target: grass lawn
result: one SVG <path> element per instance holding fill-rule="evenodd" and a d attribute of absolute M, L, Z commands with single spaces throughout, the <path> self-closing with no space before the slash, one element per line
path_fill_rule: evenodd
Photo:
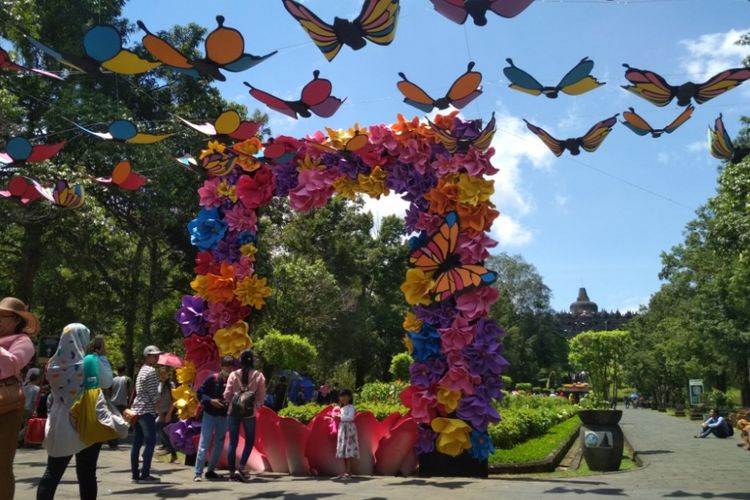
<path fill-rule="evenodd" d="M 575 416 L 550 428 L 546 434 L 528 440 L 510 449 L 496 449 L 495 453 L 489 457 L 490 464 L 497 463 L 523 463 L 543 460 L 550 453 L 563 444 L 569 437 L 571 433 L 579 427 L 580 423 L 580 419 Z"/>

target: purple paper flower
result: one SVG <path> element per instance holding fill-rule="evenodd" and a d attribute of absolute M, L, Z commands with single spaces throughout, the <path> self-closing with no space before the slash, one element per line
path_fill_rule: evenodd
<path fill-rule="evenodd" d="M 483 343 L 475 342 L 466 347 L 462 351 L 471 372 L 476 375 L 484 376 L 485 374 L 500 375 L 509 364 L 502 355 L 503 345 L 496 341 L 491 342 Z"/>
<path fill-rule="evenodd" d="M 495 320 L 484 318 L 477 321 L 476 325 L 477 329 L 475 340 L 480 343 L 488 343 L 493 341 L 497 342 L 501 342 L 501 337 L 505 335 L 504 330 L 499 326 Z"/>
<path fill-rule="evenodd" d="M 482 376 L 481 383 L 475 386 L 475 394 L 485 399 L 492 399 L 500 402 L 504 396 L 502 389 L 503 385 L 501 377 L 490 374 L 486 374 Z"/>
<path fill-rule="evenodd" d="M 174 317 L 179 324 L 184 336 L 190 336 L 191 334 L 206 335 L 206 326 L 203 315 L 205 306 L 204 298 L 188 295 L 184 295 L 181 300 L 181 306 Z"/>
<path fill-rule="evenodd" d="M 483 398 L 477 394 L 464 396 L 461 400 L 456 415 L 463 420 L 467 421 L 476 429 L 480 431 L 486 431 L 489 424 L 499 422 L 500 418 L 499 414 L 492 404 L 491 400 Z"/>
<path fill-rule="evenodd" d="M 237 240 L 237 236 L 229 231 L 220 242 L 219 241 L 212 251 L 214 261 L 219 262 L 223 262 L 225 261 L 231 263 L 238 261 L 241 256 L 240 247 Z"/>
<path fill-rule="evenodd" d="M 201 426 L 199 421 L 190 418 L 186 420 L 174 423 L 167 426 L 167 432 L 170 442 L 174 448 L 185 453 L 187 455 L 191 455 L 196 453 L 193 436 L 199 435 Z"/>
<path fill-rule="evenodd" d="M 273 171 L 275 179 L 275 190 L 274 194 L 279 197 L 286 197 L 290 191 L 298 185 L 298 172 L 296 164 L 290 162 L 285 164 L 277 165 L 273 168 Z"/>
<path fill-rule="evenodd" d="M 414 448 L 416 453 L 419 454 L 429 453 L 435 450 L 435 441 L 438 434 L 428 427 L 421 425 L 418 428 L 418 438 Z"/>
<path fill-rule="evenodd" d="M 415 306 L 413 310 L 418 319 L 435 326 L 438 328 L 448 328 L 452 323 L 457 313 L 456 309 L 447 301 L 433 303 L 428 306 L 420 305 Z"/>
<path fill-rule="evenodd" d="M 480 135 L 482 128 L 482 120 L 470 120 L 464 121 L 457 117 L 454 120 L 454 124 L 452 134 L 456 139 L 472 140 Z"/>
<path fill-rule="evenodd" d="M 437 382 L 443 375 L 448 367 L 443 359 L 432 358 L 422 362 L 416 361 L 409 367 L 411 383 L 415 385 L 426 388 Z"/>

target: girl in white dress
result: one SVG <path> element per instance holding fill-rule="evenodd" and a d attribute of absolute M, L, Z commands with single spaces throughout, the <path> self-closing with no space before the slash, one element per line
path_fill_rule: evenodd
<path fill-rule="evenodd" d="M 352 459 L 359 458 L 359 446 L 356 426 L 354 422 L 356 410 L 353 404 L 353 395 L 351 390 L 345 389 L 340 392 L 339 398 L 340 410 L 337 418 L 340 420 L 338 428 L 336 457 L 344 460 L 345 468 L 345 473 L 337 477 L 347 478 L 351 477 L 350 471 Z"/>

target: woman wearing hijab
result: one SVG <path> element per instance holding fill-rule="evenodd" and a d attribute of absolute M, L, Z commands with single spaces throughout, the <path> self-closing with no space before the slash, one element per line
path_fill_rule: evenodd
<path fill-rule="evenodd" d="M 29 336 L 36 335 L 39 329 L 39 321 L 28 309 L 26 305 L 18 299 L 11 297 L 5 297 L 0 302 L 0 384 L 11 386 L 17 384 L 20 391 L 22 369 L 30 362 L 34 354 L 34 346 Z M 13 499 L 14 495 L 15 484 L 13 472 L 13 463 L 18 441 L 17 437 L 24 415 L 24 401 L 22 397 L 13 408 L 6 408 L 0 415 L 0 492 L 8 498 Z"/>
<path fill-rule="evenodd" d="M 112 385 L 112 371 L 104 353 L 104 348 L 102 340 L 90 355 L 98 358 L 98 376 L 84 380 L 84 361 L 91 336 L 88 328 L 84 324 L 74 323 L 66 326 L 61 335 L 57 350 L 49 361 L 47 376 L 50 386 L 52 402 L 46 425 L 44 445 L 48 454 L 47 467 L 42 477 L 37 490 L 37 500 L 52 500 L 58 485 L 73 455 L 76 457 L 76 472 L 81 500 L 92 500 L 97 498 L 96 469 L 101 443 L 95 443 L 87 447 L 83 442 L 70 420 L 71 407 L 84 389 L 98 386 L 105 389 Z"/>

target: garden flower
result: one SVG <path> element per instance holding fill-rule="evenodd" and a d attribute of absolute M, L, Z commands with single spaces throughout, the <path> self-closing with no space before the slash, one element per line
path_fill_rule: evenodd
<path fill-rule="evenodd" d="M 405 331 L 419 331 L 422 327 L 423 322 L 419 319 L 416 316 L 413 312 L 407 312 L 403 321 L 402 326 Z"/>
<path fill-rule="evenodd" d="M 489 237 L 486 233 L 482 232 L 470 238 L 464 233 L 459 234 L 456 252 L 460 257 L 462 264 L 475 264 L 483 261 L 490 256 L 488 249 L 497 246 L 498 242 Z"/>
<path fill-rule="evenodd" d="M 461 398 L 461 392 L 456 390 L 452 390 L 448 388 L 444 387 L 439 387 L 437 391 L 437 402 L 444 406 L 445 411 L 449 414 L 454 412 L 458 406 L 459 402 Z"/>
<path fill-rule="evenodd" d="M 418 428 L 418 437 L 417 441 L 415 445 L 415 452 L 419 454 L 429 453 L 435 450 L 435 441 L 437 434 L 431 428 L 420 425 Z"/>
<path fill-rule="evenodd" d="M 470 321 L 477 319 L 488 314 L 490 306 L 499 299 L 500 292 L 494 287 L 490 286 L 481 286 L 460 295 L 456 299 L 456 308 Z"/>
<path fill-rule="evenodd" d="M 174 405 L 177 410 L 179 419 L 184 420 L 195 415 L 198 407 L 198 403 L 195 391 L 193 391 L 191 386 L 187 384 L 182 384 L 171 390 Z"/>
<path fill-rule="evenodd" d="M 215 371 L 219 369 L 219 358 L 218 349 L 212 337 L 208 336 L 201 336 L 193 335 L 183 339 L 186 352 L 186 360 L 193 363 L 197 371 L 205 367 Z"/>
<path fill-rule="evenodd" d="M 470 453 L 472 457 L 478 460 L 483 461 L 487 460 L 490 455 L 493 454 L 495 450 L 491 439 L 488 432 L 486 430 L 482 432 L 473 429 L 470 433 L 471 444 Z"/>
<path fill-rule="evenodd" d="M 405 281 L 400 288 L 404 295 L 407 302 L 412 305 L 417 304 L 429 305 L 432 301 L 430 294 L 434 286 L 434 282 L 430 273 L 426 273 L 420 269 L 412 268 L 407 271 Z"/>
<path fill-rule="evenodd" d="M 247 208 L 240 204 L 236 204 L 230 209 L 225 212 L 224 216 L 224 220 L 228 225 L 229 229 L 233 231 L 248 231 L 254 234 L 257 232 L 257 217 L 256 210 Z"/>
<path fill-rule="evenodd" d="M 198 190 L 199 198 L 199 205 L 203 207 L 210 208 L 220 206 L 222 203 L 222 197 L 218 192 L 218 187 L 221 181 L 217 178 L 211 178 L 206 180 Z"/>
<path fill-rule="evenodd" d="M 431 425 L 432 429 L 439 434 L 437 439 L 436 446 L 437 450 L 442 453 L 453 457 L 457 457 L 465 450 L 469 449 L 472 446 L 469 438 L 470 427 L 464 422 L 457 419 L 439 417 L 432 420 Z"/>
<path fill-rule="evenodd" d="M 407 332 L 407 335 L 411 340 L 413 347 L 412 355 L 415 360 L 420 361 L 424 361 L 429 358 L 440 357 L 440 338 L 438 332 L 432 326 L 424 325 L 420 332 Z"/>
<path fill-rule="evenodd" d="M 481 380 L 479 376 L 471 374 L 466 367 L 459 364 L 451 364 L 449 367 L 447 372 L 439 382 L 439 385 L 452 390 L 459 391 L 466 395 L 474 394 L 474 385 L 478 384 Z"/>
<path fill-rule="evenodd" d="M 264 166 L 254 172 L 254 175 L 241 175 L 235 187 L 235 192 L 245 208 L 254 209 L 265 205 L 269 203 L 273 195 L 274 189 L 274 175 L 269 167 Z"/>
<path fill-rule="evenodd" d="M 490 199 L 490 197 L 494 192 L 494 181 L 490 180 L 486 180 L 480 177 L 473 177 L 462 173 L 459 177 L 458 186 L 459 190 L 458 201 L 464 204 L 475 206 Z"/>
<path fill-rule="evenodd" d="M 432 358 L 423 362 L 415 361 L 409 366 L 410 378 L 412 384 L 421 388 L 427 388 L 433 385 L 442 377 L 446 370 L 446 363 L 442 359 Z"/>
<path fill-rule="evenodd" d="M 199 212 L 198 216 L 187 225 L 192 244 L 202 250 L 208 250 L 214 247 L 223 236 L 227 228 L 227 224 L 221 220 L 218 210 L 215 207 L 209 210 L 204 208 Z"/>
<path fill-rule="evenodd" d="M 206 275 L 197 275 L 195 279 L 190 283 L 191 288 L 195 291 L 196 295 L 203 298 L 207 298 L 208 279 Z"/>
<path fill-rule="evenodd" d="M 201 251 L 196 254 L 195 263 L 197 264 L 194 268 L 195 272 L 199 274 L 206 274 L 210 272 L 217 272 L 219 265 L 213 262 L 213 254 L 209 251 Z"/>
<path fill-rule="evenodd" d="M 474 206 L 458 203 L 456 208 L 460 221 L 460 226 L 471 238 L 482 232 L 488 230 L 491 226 L 493 221 L 499 216 L 499 212 L 493 208 L 489 202 Z"/>
<path fill-rule="evenodd" d="M 490 400 L 485 399 L 477 395 L 471 395 L 462 398 L 456 415 L 460 418 L 470 423 L 476 429 L 480 431 L 486 431 L 489 424 L 499 422 L 500 418 L 499 414 L 492 404 Z"/>
<path fill-rule="evenodd" d="M 441 335 L 441 343 L 443 352 L 447 352 L 453 350 L 460 350 L 470 343 L 474 337 L 476 329 L 468 320 L 459 314 L 455 318 L 449 328 L 443 328 L 439 330 Z"/>
<path fill-rule="evenodd" d="M 181 367 L 176 369 L 176 374 L 178 383 L 186 385 L 192 385 L 195 379 L 196 373 L 196 369 L 195 365 L 192 361 L 188 361 Z"/>
<path fill-rule="evenodd" d="M 205 304 L 203 298 L 188 295 L 184 295 L 181 300 L 181 306 L 176 313 L 175 318 L 179 325 L 184 336 L 188 336 L 192 334 L 202 335 L 206 333 L 206 327 L 203 316 L 204 308 Z"/>
<path fill-rule="evenodd" d="M 252 348 L 252 342 L 248 334 L 249 328 L 248 324 L 243 321 L 238 321 L 232 325 L 216 331 L 213 338 L 214 341 L 218 347 L 220 356 L 225 356 L 230 355 L 237 358 L 243 350 Z"/>
<path fill-rule="evenodd" d="M 447 183 L 441 179 L 435 188 L 428 192 L 423 196 L 430 202 L 429 209 L 430 212 L 442 215 L 455 209 L 456 207 L 456 203 L 459 197 L 459 186 Z"/>
<path fill-rule="evenodd" d="M 205 293 L 207 299 L 211 302 L 230 302 L 234 297 L 234 289 L 235 285 L 234 270 L 231 264 L 223 262 L 218 274 L 210 273 L 206 275 L 207 284 Z"/>
<path fill-rule="evenodd" d="M 289 202 L 293 209 L 304 212 L 308 212 L 312 209 L 326 204 L 334 192 L 333 183 L 338 176 L 337 172 L 330 170 L 317 170 L 309 168 L 305 168 L 300 172 L 297 187 L 289 192 Z"/>
<path fill-rule="evenodd" d="M 258 278 L 257 275 L 252 275 L 241 280 L 238 284 L 234 292 L 237 298 L 242 304 L 254 307 L 258 310 L 262 308 L 265 302 L 264 298 L 271 294 L 271 290 L 267 285 L 267 278 Z"/>

